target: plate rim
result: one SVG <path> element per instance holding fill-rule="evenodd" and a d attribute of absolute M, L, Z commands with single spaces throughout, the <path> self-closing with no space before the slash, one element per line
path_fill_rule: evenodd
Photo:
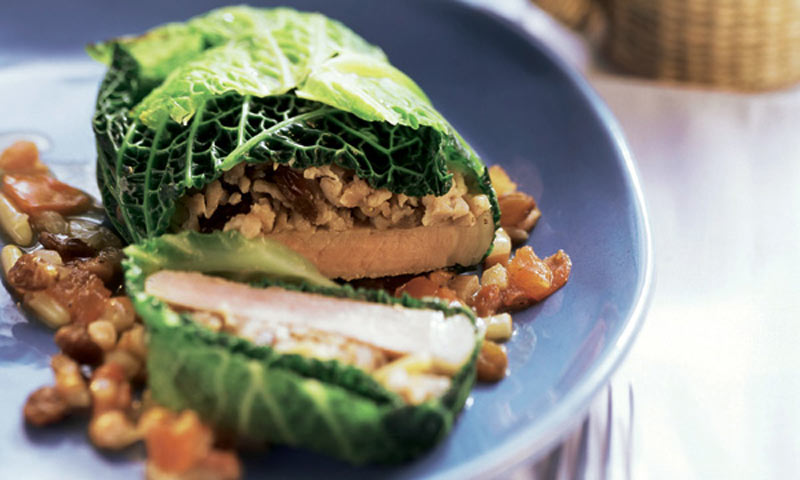
<path fill-rule="evenodd" d="M 520 24 L 488 7 L 459 0 L 452 0 L 452 4 L 481 15 L 488 21 L 496 23 L 542 54 L 577 90 L 600 121 L 601 127 L 608 135 L 617 154 L 625 182 L 628 186 L 632 195 L 636 225 L 636 232 L 641 240 L 635 247 L 643 259 L 637 270 L 638 277 L 634 292 L 634 299 L 627 319 L 615 342 L 610 347 L 609 352 L 590 368 L 587 374 L 554 405 L 552 411 L 540 422 L 534 422 L 484 454 L 448 470 L 432 474 L 428 478 L 439 480 L 471 478 L 476 479 L 499 478 L 506 476 L 524 464 L 531 464 L 545 455 L 572 430 L 582 423 L 591 403 L 627 356 L 644 322 L 654 292 L 654 249 L 651 226 L 639 171 L 620 125 L 606 104 L 584 76 L 558 56 L 550 47 Z"/>
<path fill-rule="evenodd" d="M 576 90 L 599 121 L 600 127 L 608 136 L 624 181 L 633 201 L 633 215 L 636 221 L 634 230 L 641 241 L 633 245 L 642 260 L 637 267 L 637 282 L 634 289 L 634 299 L 628 309 L 629 313 L 614 343 L 608 346 L 608 352 L 593 363 L 579 381 L 538 421 L 532 422 L 494 447 L 465 462 L 440 471 L 423 471 L 422 476 L 439 480 L 469 478 L 489 478 L 505 476 L 521 465 L 531 463 L 544 456 L 574 428 L 581 423 L 593 400 L 625 359 L 643 325 L 654 291 L 654 263 L 653 240 L 646 202 L 643 192 L 639 172 L 621 128 L 608 107 L 595 90 L 577 70 L 563 60 L 537 36 L 520 24 L 489 7 L 460 0 L 448 0 L 449 6 L 481 15 L 482 21 L 492 22 L 515 36 L 518 40 L 542 55 Z M 32 60 L 1 65 L 2 70 L 30 67 L 46 60 L 49 66 L 52 61 L 38 56 Z M 73 56 L 59 56 L 58 59 L 70 65 Z"/>

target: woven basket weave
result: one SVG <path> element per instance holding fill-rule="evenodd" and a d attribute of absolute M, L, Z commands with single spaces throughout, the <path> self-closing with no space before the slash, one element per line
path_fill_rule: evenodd
<path fill-rule="evenodd" d="M 540 7 L 567 25 L 573 28 L 581 28 L 588 17 L 593 7 L 593 0 L 534 0 Z"/>
<path fill-rule="evenodd" d="M 787 86 L 800 81 L 800 0 L 594 0 L 595 5 L 602 4 L 606 10 L 607 26 L 603 52 L 611 63 L 630 73 L 660 79 L 701 83 L 735 90 L 763 90 Z M 535 0 L 539 3 L 572 3 L 578 0 Z"/>

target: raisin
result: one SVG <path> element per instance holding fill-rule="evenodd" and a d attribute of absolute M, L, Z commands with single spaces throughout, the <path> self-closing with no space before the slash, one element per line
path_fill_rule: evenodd
<path fill-rule="evenodd" d="M 66 401 L 57 391 L 55 387 L 51 386 L 47 386 L 38 389 L 31 394 L 26 401 L 23 412 L 27 423 L 37 426 L 42 426 L 58 422 L 68 415 L 69 411 L 69 407 Z"/>
<path fill-rule="evenodd" d="M 122 251 L 113 247 L 106 247 L 99 252 L 96 257 L 73 260 L 67 265 L 84 270 L 97 276 L 107 286 L 111 289 L 115 289 L 122 282 L 122 272 L 121 261 L 123 257 Z"/>
<path fill-rule="evenodd" d="M 303 177 L 302 173 L 287 167 L 280 167 L 273 173 L 273 180 L 281 192 L 300 214 L 308 221 L 312 221 L 316 218 L 317 212 L 314 203 L 314 183 Z"/>
<path fill-rule="evenodd" d="M 43 290 L 55 284 L 59 278 L 60 274 L 59 267 L 48 263 L 43 259 L 31 254 L 26 254 L 19 258 L 12 268 L 8 271 L 8 282 L 13 287 L 22 290 Z"/>
<path fill-rule="evenodd" d="M 54 250 L 58 252 L 63 259 L 67 260 L 75 258 L 92 257 L 97 254 L 97 250 L 87 244 L 82 239 L 70 237 L 66 235 L 56 234 L 48 232 L 41 232 L 39 236 L 39 240 L 46 249 Z"/>
<path fill-rule="evenodd" d="M 77 324 L 71 324 L 60 328 L 56 333 L 54 339 L 56 344 L 65 354 L 81 364 L 92 365 L 98 365 L 103 359 L 103 350 L 93 341 L 89 335 L 85 325 Z"/>
<path fill-rule="evenodd" d="M 105 309 L 107 300 L 111 296 L 111 292 L 106 288 L 100 278 L 87 270 L 72 267 L 67 269 L 67 273 L 60 278 L 58 282 L 48 288 L 47 292 L 51 295 L 70 312 L 73 321 L 83 324 L 91 323 L 99 317 Z"/>

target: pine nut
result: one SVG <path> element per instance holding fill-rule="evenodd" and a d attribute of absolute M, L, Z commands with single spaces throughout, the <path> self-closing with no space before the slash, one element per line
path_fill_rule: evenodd
<path fill-rule="evenodd" d="M 469 304 L 474 296 L 480 289 L 480 283 L 477 275 L 457 275 L 448 283 L 448 287 L 454 290 L 458 298 Z"/>
<path fill-rule="evenodd" d="M 506 313 L 502 313 L 483 318 L 486 325 L 485 338 L 497 342 L 506 342 L 511 336 L 513 331 L 512 324 L 512 318 L 510 314 Z"/>
<path fill-rule="evenodd" d="M 29 221 L 29 216 L 18 209 L 4 194 L 0 193 L 0 226 L 5 233 L 14 243 L 25 246 L 30 245 L 33 239 L 33 233 Z"/>
<path fill-rule="evenodd" d="M 55 378 L 55 387 L 58 392 L 71 407 L 87 407 L 91 404 L 91 399 L 87 384 L 80 371 L 78 364 L 66 355 L 59 354 L 51 357 L 51 365 Z"/>
<path fill-rule="evenodd" d="M 125 372 L 126 378 L 130 379 L 135 377 L 142 369 L 143 364 L 133 353 L 117 348 L 106 354 L 105 363 L 115 363 L 121 366 Z"/>
<path fill-rule="evenodd" d="M 484 267 L 488 268 L 496 264 L 500 263 L 504 265 L 507 264 L 510 255 L 511 247 L 511 240 L 509 236 L 503 228 L 498 228 L 493 241 L 491 252 L 484 261 Z"/>
<path fill-rule="evenodd" d="M 37 314 L 38 318 L 49 327 L 55 329 L 70 323 L 71 319 L 69 311 L 65 308 L 53 297 L 44 291 L 33 291 L 25 293 L 24 300 L 24 304 Z"/>
<path fill-rule="evenodd" d="M 528 241 L 529 235 L 528 231 L 520 228 L 514 227 L 506 227 L 505 230 L 514 245 L 519 245 Z"/>
<path fill-rule="evenodd" d="M 62 259 L 59 253 L 54 250 L 43 249 L 33 252 L 34 256 L 39 258 L 49 264 L 54 265 L 63 265 Z"/>
<path fill-rule="evenodd" d="M 133 354 L 140 360 L 145 361 L 147 354 L 147 348 L 145 338 L 145 327 L 141 324 L 136 324 L 130 329 L 123 333 L 118 344 L 120 348 Z"/>
<path fill-rule="evenodd" d="M 117 333 L 115 327 L 110 321 L 99 320 L 89 324 L 87 330 L 92 341 L 105 351 L 109 351 L 113 349 L 117 342 Z"/>
<path fill-rule="evenodd" d="M 126 296 L 109 298 L 106 303 L 106 307 L 97 320 L 110 322 L 115 328 L 118 334 L 130 328 L 135 323 L 135 313 L 131 302 Z"/>
<path fill-rule="evenodd" d="M 116 410 L 112 410 L 101 413 L 90 420 L 89 429 L 89 436 L 93 444 L 98 447 L 116 450 L 124 448 L 132 444 L 140 439 L 139 433 L 136 427 L 133 423 L 122 411 Z"/>
<path fill-rule="evenodd" d="M 15 245 L 9 245 L 4 246 L 0 252 L 0 258 L 4 272 L 7 275 L 9 271 L 17 261 L 23 254 L 22 250 Z"/>
<path fill-rule="evenodd" d="M 502 290 L 507 288 L 509 279 L 507 270 L 502 264 L 499 263 L 486 270 L 485 269 L 481 277 L 481 286 L 495 285 Z"/>

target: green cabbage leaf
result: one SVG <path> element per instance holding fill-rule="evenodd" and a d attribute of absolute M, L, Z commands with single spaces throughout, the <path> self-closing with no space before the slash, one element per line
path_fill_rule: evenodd
<path fill-rule="evenodd" d="M 435 445 L 449 432 L 473 385 L 481 337 L 476 327 L 475 349 L 469 360 L 453 378 L 451 387 L 442 397 L 411 406 L 361 370 L 332 360 L 319 360 L 295 354 L 280 354 L 268 346 L 257 346 L 247 340 L 222 332 L 214 332 L 192 321 L 188 314 L 175 311 L 162 301 L 147 294 L 144 287 L 146 278 L 160 269 L 193 270 L 246 279 L 254 284 L 281 286 L 315 293 L 395 305 L 404 308 L 426 308 L 442 310 L 447 316 L 459 314 L 475 319 L 469 310 L 437 302 L 392 297 L 385 292 L 338 286 L 313 271 L 302 257 L 267 239 L 246 240 L 235 232 L 204 234 L 185 232 L 178 235 L 165 235 L 125 249 L 127 258 L 124 262 L 126 287 L 137 311 L 148 327 L 148 385 L 155 401 L 175 410 L 192 408 L 218 429 L 234 435 L 242 442 L 259 445 L 268 442 L 306 448 L 357 464 L 376 462 L 398 462 L 417 456 Z"/>
<path fill-rule="evenodd" d="M 124 37 L 88 47 L 91 56 L 110 65 L 99 90 L 93 124 L 98 152 L 97 177 L 103 200 L 112 222 L 129 241 L 138 241 L 168 232 L 178 199 L 190 190 L 203 187 L 239 163 L 275 162 L 297 168 L 333 164 L 352 169 L 372 186 L 411 196 L 442 195 L 452 186 L 452 171 L 463 173 L 472 191 L 489 194 L 497 222 L 499 212 L 484 164 L 411 79 L 389 63 L 384 53 L 338 22 L 318 14 L 279 9 L 227 7 L 181 23 L 168 24 L 137 37 Z"/>

